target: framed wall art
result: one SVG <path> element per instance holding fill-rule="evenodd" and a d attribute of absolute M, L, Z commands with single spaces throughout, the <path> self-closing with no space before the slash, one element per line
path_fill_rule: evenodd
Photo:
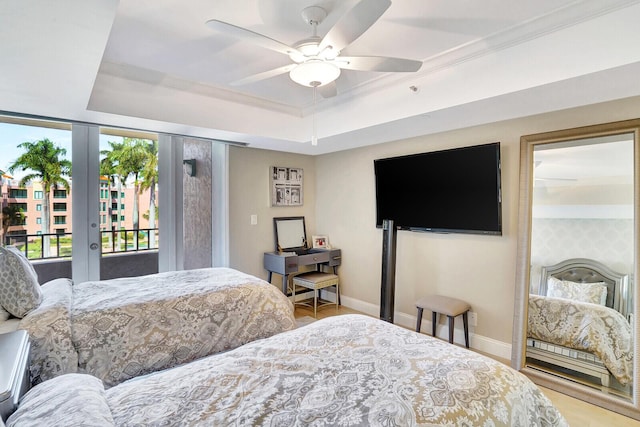
<path fill-rule="evenodd" d="M 289 167 L 272 166 L 270 171 L 271 179 L 271 206 L 303 206 L 303 169 L 299 168 Z"/>

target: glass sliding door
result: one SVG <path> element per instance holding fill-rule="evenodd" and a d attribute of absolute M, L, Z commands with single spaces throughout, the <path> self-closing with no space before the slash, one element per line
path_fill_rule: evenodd
<path fill-rule="evenodd" d="M 99 146 L 100 157 L 99 166 L 99 222 L 101 246 L 101 279 L 149 274 L 158 272 L 159 227 L 158 190 L 158 136 L 154 133 L 102 127 L 100 131 Z"/>
<path fill-rule="evenodd" d="M 141 275 L 184 268 L 183 187 L 191 181 L 206 184 L 205 189 L 196 191 L 193 198 L 205 191 L 211 199 L 206 206 L 187 213 L 189 220 L 197 220 L 199 215 L 209 216 L 212 223 L 206 225 L 211 243 L 202 254 L 207 265 L 224 266 L 228 264 L 228 211 L 227 172 L 228 146 L 211 141 L 199 141 L 212 152 L 204 158 L 198 150 L 189 153 L 190 158 L 197 158 L 200 166 L 197 178 L 190 176 L 184 170 L 183 137 L 135 130 L 103 127 L 93 124 L 60 122 L 53 119 L 39 119 L 0 114 L 0 245 L 15 245 L 25 253 L 35 267 L 41 283 L 60 277 L 72 278 L 75 282 Z M 160 218 L 164 218 L 162 252 L 159 228 Z M 203 228 L 191 227 L 196 234 Z"/>
<path fill-rule="evenodd" d="M 37 268 L 41 281 L 61 277 L 70 277 L 70 267 L 72 252 L 72 209 L 71 196 L 73 189 L 71 161 L 72 150 L 71 139 L 71 124 L 67 123 L 5 116 L 0 116 L 0 149 L 2 153 L 0 164 L 0 245 L 13 245 L 20 249 Z M 45 259 L 50 265 L 46 270 L 41 265 Z"/>

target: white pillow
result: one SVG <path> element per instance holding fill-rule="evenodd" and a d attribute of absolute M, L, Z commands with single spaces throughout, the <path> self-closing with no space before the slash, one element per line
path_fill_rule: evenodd
<path fill-rule="evenodd" d="M 584 283 L 580 283 L 564 280 L 560 280 L 554 277 L 549 277 L 547 283 L 547 296 L 564 298 L 582 302 L 592 303 L 602 305 L 606 305 L 607 293 L 607 287 L 604 282 Z"/>
<path fill-rule="evenodd" d="M 33 267 L 21 251 L 14 247 L 9 246 L 5 248 L 0 248 L 0 305 L 7 311 L 14 316 L 20 318 L 24 317 L 26 314 L 39 306 L 42 300 L 42 295 L 37 275 Z"/>

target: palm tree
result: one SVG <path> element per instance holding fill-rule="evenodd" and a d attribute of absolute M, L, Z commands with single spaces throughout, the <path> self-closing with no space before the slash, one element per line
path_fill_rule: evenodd
<path fill-rule="evenodd" d="M 50 252 L 49 247 L 50 219 L 50 193 L 52 189 L 57 189 L 61 184 L 68 192 L 70 188 L 69 181 L 63 177 L 71 177 L 71 162 L 64 158 L 66 154 L 66 149 L 57 146 L 47 138 L 34 142 L 23 142 L 17 146 L 25 151 L 8 167 L 11 173 L 17 170 L 24 171 L 31 171 L 20 180 L 19 184 L 22 188 L 28 183 L 35 180 L 41 181 L 43 189 L 43 219 L 42 223 L 43 245 L 43 257 L 48 257 Z"/>
<path fill-rule="evenodd" d="M 157 158 L 158 150 L 158 142 L 154 140 L 149 144 L 147 144 L 147 157 L 144 169 L 142 171 L 142 182 L 139 190 L 142 192 L 149 189 L 149 211 L 148 218 L 150 231 L 148 239 L 149 248 L 155 248 L 155 230 L 156 226 L 155 222 L 156 218 L 156 185 L 158 177 L 158 162 Z"/>
<path fill-rule="evenodd" d="M 110 143 L 112 149 L 105 155 L 113 166 L 116 174 L 125 180 L 131 178 L 133 179 L 134 185 L 133 226 L 134 230 L 139 230 L 139 195 L 141 190 L 143 171 L 149 159 L 149 152 L 147 140 L 124 137 L 122 143 Z M 134 233 L 136 241 L 137 241 L 137 233 Z"/>
<path fill-rule="evenodd" d="M 0 219 L 0 224 L 2 224 L 2 237 L 0 240 L 0 247 L 4 244 L 9 227 L 13 225 L 18 225 L 24 223 L 24 214 L 22 209 L 16 205 L 11 205 L 11 204 L 2 208 Z"/>

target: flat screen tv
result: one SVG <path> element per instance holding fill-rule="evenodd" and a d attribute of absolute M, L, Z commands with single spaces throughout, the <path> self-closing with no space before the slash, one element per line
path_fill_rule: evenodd
<path fill-rule="evenodd" d="M 498 235 L 502 235 L 501 203 L 500 142 L 390 158 L 374 160 L 376 191 L 377 227 L 382 227 L 383 220 L 393 220 L 394 227 L 403 230 Z"/>

